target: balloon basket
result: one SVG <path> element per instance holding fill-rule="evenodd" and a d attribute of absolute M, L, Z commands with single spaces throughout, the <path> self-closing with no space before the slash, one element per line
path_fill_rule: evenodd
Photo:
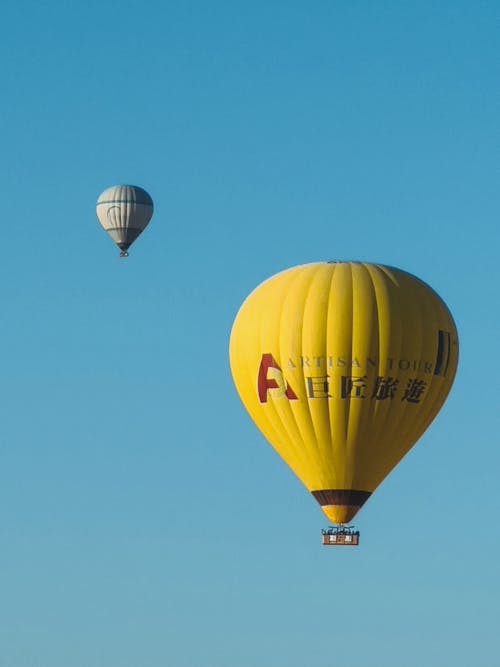
<path fill-rule="evenodd" d="M 355 531 L 353 527 L 340 525 L 341 526 L 333 526 L 322 530 L 322 545 L 329 546 L 359 546 L 359 531 Z"/>
<path fill-rule="evenodd" d="M 126 258 L 130 255 L 129 254 L 127 251 L 122 251 L 121 253 L 120 251 L 120 258 Z"/>

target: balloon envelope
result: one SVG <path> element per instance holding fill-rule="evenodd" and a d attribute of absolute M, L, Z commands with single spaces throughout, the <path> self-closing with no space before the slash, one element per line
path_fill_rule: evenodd
<path fill-rule="evenodd" d="M 230 339 L 230 362 L 233 378 L 240 398 L 256 424 L 271 444 L 313 495 L 331 521 L 342 524 L 350 521 L 370 495 L 423 433 L 436 415 L 450 390 L 456 370 L 458 355 L 457 332 L 451 315 L 443 301 L 428 285 L 404 271 L 381 265 L 356 262 L 329 262 L 297 266 L 271 277 L 254 290 L 243 303 L 234 322 Z"/>
<path fill-rule="evenodd" d="M 127 185 L 116 185 L 105 190 L 98 198 L 96 208 L 97 217 L 102 226 L 125 256 L 129 247 L 148 225 L 153 213 L 153 202 L 149 194 L 143 189 L 137 186 Z"/>

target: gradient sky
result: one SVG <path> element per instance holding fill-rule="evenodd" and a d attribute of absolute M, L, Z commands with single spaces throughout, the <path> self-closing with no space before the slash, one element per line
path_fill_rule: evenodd
<path fill-rule="evenodd" d="M 499 341 L 500 4 L 494 1 L 366 0 L 217 2 L 22 0 L 2 8 L 1 34 L 0 177 L 2 183 L 0 501 L 0 666 L 13 667 L 301 667 L 318 664 L 352 667 L 494 667 L 498 664 L 499 570 Z M 357 259 L 394 265 L 420 276 L 443 297 L 456 319 L 461 345 L 459 371 L 449 399 L 427 433 L 356 516 L 362 542 L 358 549 L 327 549 L 319 546 L 324 517 L 316 503 L 263 439 L 240 404 L 228 370 L 227 347 L 231 323 L 243 299 L 260 281 L 291 265 L 329 259 Z M 141 184 L 155 200 L 155 217 L 125 262 L 97 223 L 94 204 L 101 190 L 116 183 Z"/>

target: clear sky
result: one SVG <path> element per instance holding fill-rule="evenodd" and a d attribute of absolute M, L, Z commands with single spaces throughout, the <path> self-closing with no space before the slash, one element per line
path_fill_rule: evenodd
<path fill-rule="evenodd" d="M 0 500 L 0 666 L 15 667 L 301 667 L 318 664 L 352 667 L 494 667 L 498 665 L 499 569 L 499 341 L 500 4 L 494 0 L 374 0 L 134 1 L 18 1 L 3 6 L 0 28 L 0 178 L 2 182 Z M 267 444 L 241 406 L 230 377 L 226 350 L 232 321 L 243 299 L 262 280 L 291 265 L 330 259 L 355 259 L 392 264 L 420 276 L 444 298 L 455 317 L 461 342 L 459 372 L 448 401 L 430 429 L 356 516 L 362 540 L 359 549 L 322 549 L 319 534 L 326 521 L 317 504 Z M 156 205 L 153 221 L 124 261 L 97 222 L 94 203 L 102 189 L 117 183 L 136 183 L 151 193 Z"/>

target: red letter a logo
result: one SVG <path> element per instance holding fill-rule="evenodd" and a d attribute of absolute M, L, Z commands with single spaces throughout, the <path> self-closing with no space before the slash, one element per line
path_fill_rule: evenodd
<path fill-rule="evenodd" d="M 257 384 L 259 400 L 262 403 L 267 403 L 268 391 L 273 390 L 272 397 L 277 398 L 285 396 L 290 400 L 298 400 L 297 396 L 285 380 L 281 369 L 274 359 L 272 354 L 267 353 L 262 355 L 261 363 L 259 368 Z"/>

